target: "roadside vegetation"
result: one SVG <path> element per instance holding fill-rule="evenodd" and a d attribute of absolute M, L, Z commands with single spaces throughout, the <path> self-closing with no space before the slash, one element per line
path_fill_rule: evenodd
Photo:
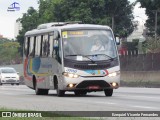
<path fill-rule="evenodd" d="M 50 116 L 48 117 L 36 117 L 38 118 L 34 117 L 25 117 L 27 118 L 23 117 L 22 118 L 18 117 L 14 117 L 10 118 L 9 117 L 5 118 L 0 117 L 0 120 L 93 120 L 93 117 L 92 119 L 90 118 L 86 118 L 74 117 L 66 115 L 62 115 L 49 112 L 44 112 L 43 115 L 46 116 Z M 15 111 L 22 112 L 26 112 L 24 111 L 31 112 L 29 111 L 33 112 L 33 111 L 29 110 L 20 110 L 14 109 L 0 108 L 0 114 L 2 110 L 3 111 L 7 112 L 8 110 L 8 112 L 12 111 L 17 112 Z M 37 111 L 34 111 L 34 113 L 35 112 Z M 52 116 L 54 117 L 49 117 Z"/>
<path fill-rule="evenodd" d="M 18 42 L 20 43 L 21 49 L 22 51 L 22 47 L 24 39 L 24 35 L 26 31 L 34 29 L 40 24 L 52 22 L 62 22 L 77 21 L 81 21 L 86 24 L 97 24 L 106 25 L 110 26 L 113 30 L 115 34 L 117 34 L 122 37 L 126 37 L 132 33 L 134 29 L 135 26 L 133 25 L 132 21 L 134 17 L 132 11 L 134 6 L 134 2 L 132 5 L 128 0 L 75 0 L 40 0 L 38 1 L 39 7 L 38 11 L 32 7 L 29 8 L 27 12 L 23 14 L 22 18 L 17 19 L 18 22 L 19 20 L 22 24 L 22 29 L 17 37 Z"/>
<path fill-rule="evenodd" d="M 160 53 L 160 37 L 158 37 L 156 41 L 154 38 L 150 37 L 148 38 L 147 39 L 143 44 L 143 51 L 146 53 Z"/>
<path fill-rule="evenodd" d="M 154 39 L 155 30 L 154 32 L 155 26 L 155 10 L 159 10 L 160 6 L 159 1 L 155 0 L 136 0 L 136 2 L 132 3 L 128 0 L 75 0 L 38 0 L 39 7 L 40 8 L 36 9 L 32 7 L 28 8 L 27 12 L 23 14 L 23 16 L 22 17 L 17 19 L 22 25 L 22 29 L 16 39 L 17 42 L 13 42 L 13 40 L 1 40 L 0 38 L 0 64 L 7 64 L 18 63 L 20 60 L 22 56 L 24 37 L 24 35 L 26 31 L 34 29 L 40 24 L 51 22 L 60 22 L 77 21 L 81 21 L 86 24 L 94 24 L 107 25 L 111 27 L 113 29 L 114 33 L 120 37 L 122 41 L 126 39 L 134 30 L 137 26 L 134 22 L 133 9 L 136 3 L 140 2 L 142 8 L 146 8 L 146 13 L 148 17 L 148 18 L 145 25 L 146 29 L 147 30 L 145 35 L 144 36 L 145 38 L 150 37 L 148 42 L 145 42 L 143 46 L 143 50 L 154 53 L 157 52 L 157 48 L 154 47 L 158 47 L 157 43 L 151 41 Z M 127 43 L 127 46 L 126 46 L 129 50 L 134 48 L 138 48 L 131 43 Z M 158 24 L 157 27 L 157 37 L 160 33 L 160 27 Z M 160 16 L 157 16 L 157 23 L 159 24 L 160 20 Z M 3 44 L 11 44 L 11 45 L 7 47 Z M 157 41 L 160 41 L 160 39 L 157 39 Z"/>
<path fill-rule="evenodd" d="M 19 63 L 21 62 L 21 58 L 18 50 L 20 47 L 19 43 L 13 40 L 10 40 L 6 38 L 0 38 L 0 65 L 4 65 Z"/>
<path fill-rule="evenodd" d="M 153 40 L 155 32 L 154 30 L 155 28 L 155 10 L 159 10 L 160 6 L 159 1 L 155 0 L 137 0 L 133 3 L 132 3 L 128 0 L 86 0 L 88 1 L 82 0 L 68 0 L 70 1 L 64 0 L 38 0 L 39 7 L 38 10 L 37 10 L 32 7 L 28 8 L 28 12 L 24 13 L 22 17 L 17 19 L 18 22 L 19 20 L 22 24 L 22 29 L 17 37 L 17 41 L 19 42 L 20 46 L 19 51 L 22 57 L 22 48 L 24 39 L 24 35 L 26 31 L 34 29 L 40 24 L 52 22 L 60 22 L 77 21 L 81 21 L 86 24 L 96 24 L 107 25 L 111 27 L 113 29 L 114 33 L 120 37 L 122 41 L 126 39 L 134 30 L 137 26 L 134 22 L 133 9 L 137 2 L 140 2 L 142 8 L 146 8 L 146 13 L 148 17 L 148 18 L 145 25 L 146 29 L 147 30 L 145 34 L 143 34 L 145 38 L 149 37 Z M 145 50 L 150 49 L 149 44 L 154 47 L 155 42 L 147 42 L 147 46 L 146 44 L 144 44 Z M 127 42 L 127 47 L 130 51 L 134 47 L 132 43 L 128 45 L 128 43 Z M 158 24 L 157 29 L 157 37 L 160 33 L 160 27 Z M 160 20 L 160 16 L 157 16 L 157 23 L 159 24 Z"/>

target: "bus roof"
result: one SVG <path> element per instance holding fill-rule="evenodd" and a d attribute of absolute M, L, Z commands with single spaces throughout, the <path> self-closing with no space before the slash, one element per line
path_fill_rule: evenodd
<path fill-rule="evenodd" d="M 25 33 L 25 36 L 28 36 L 36 34 L 40 34 L 44 33 L 53 32 L 55 30 L 59 30 L 57 31 L 64 30 L 68 30 L 68 29 L 70 30 L 74 29 L 72 30 L 81 29 L 112 29 L 108 26 L 101 25 L 89 24 L 63 24 L 61 21 L 61 23 L 54 25 L 54 22 L 52 26 L 52 23 L 50 23 L 42 24 L 37 27 L 37 29 L 34 29 Z"/>

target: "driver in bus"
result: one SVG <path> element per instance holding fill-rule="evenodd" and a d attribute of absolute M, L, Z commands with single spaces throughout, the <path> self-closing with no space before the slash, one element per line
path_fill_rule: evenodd
<path fill-rule="evenodd" d="M 101 51 L 105 50 L 105 49 L 101 41 L 101 39 L 100 41 L 97 37 L 96 39 L 93 46 L 92 45 L 91 52 Z"/>

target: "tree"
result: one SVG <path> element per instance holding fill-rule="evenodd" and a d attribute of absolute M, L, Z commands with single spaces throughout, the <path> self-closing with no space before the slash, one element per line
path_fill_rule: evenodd
<path fill-rule="evenodd" d="M 160 4 L 159 0 L 138 0 L 136 1 L 141 3 L 141 7 L 144 8 L 146 8 L 146 14 L 148 17 L 148 19 L 146 21 L 146 27 L 147 27 L 149 31 L 149 35 L 152 36 L 154 35 L 155 31 L 155 11 L 158 11 L 158 9 L 160 13 Z M 157 34 L 160 35 L 160 15 L 158 15 L 157 20 L 158 25 L 157 28 L 158 26 L 157 30 Z"/>
<path fill-rule="evenodd" d="M 116 33 L 123 37 L 127 37 L 129 35 L 133 32 L 134 28 L 132 21 L 133 18 L 132 11 L 134 4 L 130 4 L 128 0 L 97 0 L 73 0 L 64 0 L 57 7 L 59 9 L 55 9 L 55 17 L 58 17 L 58 20 L 63 21 L 82 21 L 85 23 L 97 24 L 108 25 L 112 27 L 113 27 L 113 31 L 115 28 L 115 33 Z M 60 7 L 61 5 L 61 9 Z"/>
<path fill-rule="evenodd" d="M 28 13 L 24 13 L 22 18 L 17 19 L 17 21 L 20 21 L 22 25 L 22 30 L 20 30 L 19 34 L 16 39 L 17 39 L 17 40 L 20 44 L 21 48 L 20 46 L 19 50 L 22 56 L 23 46 L 24 38 L 24 34 L 29 30 L 35 29 L 39 23 L 38 19 L 39 21 L 39 16 L 36 10 L 32 7 L 30 7 L 27 12 Z"/>
<path fill-rule="evenodd" d="M 133 20 L 133 16 L 132 12 L 134 4 L 135 3 L 129 4 L 131 3 L 127 0 L 106 0 L 105 3 L 106 1 L 105 6 L 106 11 L 107 9 L 106 14 L 107 14 L 111 17 L 112 21 L 112 28 L 115 32 L 116 33 L 123 37 L 127 37 L 128 36 L 133 32 L 134 28 L 132 21 Z"/>
<path fill-rule="evenodd" d="M 157 38 L 157 40 L 153 39 L 155 38 L 148 37 L 146 41 L 144 42 L 142 48 L 143 46 L 143 50 L 146 54 L 146 52 L 149 53 L 160 53 L 160 38 Z"/>
<path fill-rule="evenodd" d="M 18 48 L 20 47 L 19 43 L 14 41 L 15 42 L 11 41 L 13 42 L 9 41 L 6 41 L 0 44 L 0 56 L 1 56 L 0 60 L 0 64 L 9 64 L 13 62 L 13 61 L 16 62 L 20 57 L 19 53 L 18 52 Z"/>
<path fill-rule="evenodd" d="M 107 26 L 113 27 L 115 34 L 119 34 L 120 37 L 126 37 L 130 34 L 131 34 L 134 28 L 132 22 L 133 17 L 132 12 L 133 4 L 130 4 L 128 0 L 39 0 L 39 10 L 35 10 L 32 6 L 28 9 L 27 13 L 23 14 L 23 17 L 18 19 L 22 24 L 22 29 L 19 36 L 17 36 L 17 39 L 20 44 L 20 45 L 23 46 L 24 36 L 25 32 L 29 30 L 34 29 L 40 24 L 49 22 L 53 22 L 76 21 L 82 21 L 83 23 L 94 24 L 109 25 Z M 22 51 L 22 47 L 19 50 Z"/>

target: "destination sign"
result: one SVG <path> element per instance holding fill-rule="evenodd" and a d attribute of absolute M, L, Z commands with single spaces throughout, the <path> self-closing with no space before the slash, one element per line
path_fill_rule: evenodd
<path fill-rule="evenodd" d="M 64 38 L 72 37 L 75 36 L 73 37 L 80 36 L 88 35 L 88 31 L 63 31 L 62 34 L 63 39 Z"/>

